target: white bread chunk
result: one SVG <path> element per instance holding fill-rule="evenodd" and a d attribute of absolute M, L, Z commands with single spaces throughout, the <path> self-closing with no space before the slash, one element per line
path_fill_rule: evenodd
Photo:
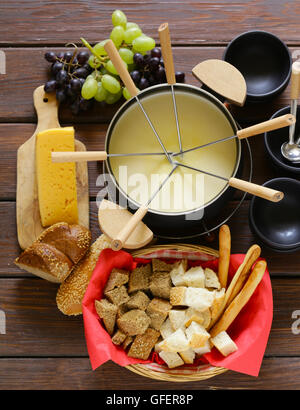
<path fill-rule="evenodd" d="M 203 313 L 191 307 L 186 310 L 185 317 L 184 325 L 187 327 L 190 326 L 190 325 L 193 321 L 201 325 L 203 324 L 204 320 Z"/>
<path fill-rule="evenodd" d="M 203 321 L 202 325 L 206 330 L 209 326 L 211 321 L 211 317 L 212 317 L 210 309 L 207 309 L 201 312 L 203 317 Z"/>
<path fill-rule="evenodd" d="M 183 351 L 188 350 L 190 346 L 186 336 L 183 330 L 179 329 L 174 332 L 174 333 L 163 340 L 160 346 L 163 351 L 172 352 L 179 352 Z"/>
<path fill-rule="evenodd" d="M 204 347 L 196 348 L 195 347 L 194 351 L 197 356 L 201 356 L 205 354 L 210 352 L 211 351 L 211 347 L 208 339 L 203 346 Z"/>
<path fill-rule="evenodd" d="M 183 352 L 179 352 L 180 355 L 183 360 L 186 364 L 193 364 L 195 357 L 195 353 L 193 349 L 191 348 L 189 348 L 189 349 Z"/>
<path fill-rule="evenodd" d="M 169 318 L 168 317 L 162 325 L 160 329 L 161 336 L 165 339 L 173 333 L 175 332 L 173 331 L 177 329 L 174 329 Z"/>
<path fill-rule="evenodd" d="M 204 288 L 205 286 L 205 275 L 202 267 L 200 266 L 190 268 L 182 277 L 182 281 L 183 280 L 185 286 Z"/>
<path fill-rule="evenodd" d="M 169 319 L 171 323 L 174 330 L 176 330 L 185 326 L 185 322 L 186 310 L 181 310 L 173 309 L 169 311 Z"/>
<path fill-rule="evenodd" d="M 171 271 L 170 274 L 172 282 L 174 286 L 182 286 L 184 285 L 183 276 L 186 271 L 187 267 L 187 260 L 182 260 L 182 261 L 177 263 Z"/>
<path fill-rule="evenodd" d="M 160 341 L 156 343 L 154 347 L 154 351 L 157 353 L 160 353 L 162 351 L 161 346 L 162 340 L 160 340 Z"/>
<path fill-rule="evenodd" d="M 226 331 L 223 331 L 219 333 L 214 337 L 210 339 L 213 344 L 220 352 L 223 356 L 227 356 L 232 353 L 239 349 L 238 348 L 234 342 L 230 337 Z"/>
<path fill-rule="evenodd" d="M 225 288 L 220 289 L 222 290 L 216 291 L 215 290 L 215 295 L 213 303 L 210 309 L 211 313 L 211 319 L 213 322 L 217 316 L 218 315 L 221 308 L 224 300 L 225 298 Z"/>
<path fill-rule="evenodd" d="M 206 331 L 204 327 L 195 322 L 192 322 L 188 328 L 186 329 L 186 333 L 188 341 L 190 345 L 193 349 L 203 347 L 210 337 L 210 334 Z"/>
<path fill-rule="evenodd" d="M 162 358 L 169 368 L 174 368 L 180 366 L 184 364 L 184 362 L 178 354 L 174 352 L 170 352 L 162 351 L 158 355 Z"/>
<path fill-rule="evenodd" d="M 203 311 L 211 307 L 213 303 L 214 299 L 214 292 L 212 292 L 204 288 L 201 288 L 187 287 L 185 291 L 184 298 L 184 304 L 190 307 L 192 307 L 200 311 Z"/>
<path fill-rule="evenodd" d="M 204 274 L 205 276 L 205 286 L 206 288 L 210 288 L 221 289 L 221 285 L 218 278 L 217 274 L 212 270 L 208 268 L 205 268 Z"/>

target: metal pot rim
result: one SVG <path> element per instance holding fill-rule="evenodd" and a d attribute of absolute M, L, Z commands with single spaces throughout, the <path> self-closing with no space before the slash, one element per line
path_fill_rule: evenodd
<path fill-rule="evenodd" d="M 216 105 L 227 117 L 235 133 L 237 132 L 238 128 L 237 124 L 229 111 L 221 101 L 209 92 L 193 85 L 176 83 L 173 87 L 184 91 L 189 90 L 193 90 L 194 94 L 201 94 Z M 155 210 L 149 208 L 148 213 L 171 217 L 186 215 L 201 211 L 209 206 L 219 199 L 230 186 L 227 183 L 217 196 L 207 203 L 200 207 L 194 209 L 181 212 L 166 212 Z M 113 128 L 121 115 L 133 104 L 136 104 L 134 97 L 129 100 L 124 102 L 124 103 L 118 110 L 113 117 L 108 128 L 105 139 L 105 151 L 109 154 L 109 143 Z M 109 156 L 105 162 L 107 170 L 108 169 L 110 176 L 118 191 L 121 192 L 128 202 L 132 204 L 137 208 L 141 205 L 129 197 L 127 193 L 121 188 L 116 180 L 109 163 Z M 153 86 L 139 92 L 138 98 L 141 99 L 148 95 L 155 93 L 155 91 L 169 89 L 170 85 L 166 83 Z M 235 176 L 239 167 L 241 159 L 241 142 L 238 138 L 236 139 L 237 145 L 237 157 L 233 173 L 231 177 Z"/>

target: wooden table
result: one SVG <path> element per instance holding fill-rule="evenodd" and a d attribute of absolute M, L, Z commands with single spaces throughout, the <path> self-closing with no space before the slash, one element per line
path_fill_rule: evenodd
<path fill-rule="evenodd" d="M 15 219 L 16 175 L 16 153 L 18 146 L 31 136 L 35 127 L 36 118 L 32 102 L 32 91 L 46 81 L 48 64 L 43 57 L 45 50 L 61 50 L 66 42 L 78 43 L 81 36 L 94 43 L 107 37 L 111 29 L 111 13 L 116 8 L 122 9 L 131 21 L 138 22 L 146 33 L 157 39 L 157 26 L 167 20 L 171 28 L 176 68 L 186 72 L 186 82 L 198 85 L 190 70 L 197 63 L 208 58 L 221 58 L 227 43 L 237 34 L 254 28 L 270 31 L 282 38 L 296 54 L 300 47 L 300 5 L 298 1 L 275 0 L 205 1 L 152 1 L 140 0 L 135 2 L 119 1 L 36 1 L 15 1 L 0 1 L 0 48 L 6 55 L 6 75 L 0 74 L 0 157 L 0 309 L 6 315 L 6 334 L 0 334 L 0 389 L 197 389 L 291 389 L 300 389 L 300 336 L 292 332 L 293 312 L 300 309 L 300 252 L 289 255 L 272 253 L 264 249 L 262 254 L 268 261 L 272 279 L 274 302 L 274 318 L 269 341 L 259 377 L 255 378 L 230 371 L 207 381 L 177 384 L 156 381 L 141 377 L 112 363 L 107 363 L 92 373 L 85 344 L 82 317 L 71 318 L 63 316 L 56 308 L 55 299 L 57 286 L 19 270 L 12 262 L 20 251 L 17 243 Z M 62 125 L 75 124 L 77 138 L 85 143 L 89 150 L 103 150 L 106 129 L 113 112 L 111 107 L 99 107 L 87 115 L 73 116 L 65 108 L 59 112 Z M 248 198 L 230 222 L 233 238 L 233 253 L 243 253 L 256 241 L 248 227 Z M 289 104 L 289 89 L 272 103 L 235 110 L 236 119 L 244 126 L 267 118 L 279 108 Z M 262 135 L 250 140 L 255 162 L 254 181 L 260 183 L 284 173 L 274 171 L 265 154 Z M 96 178 L 102 167 L 96 163 L 89 163 L 89 174 L 91 210 L 91 225 L 94 239 L 99 235 L 95 198 L 97 193 Z"/>

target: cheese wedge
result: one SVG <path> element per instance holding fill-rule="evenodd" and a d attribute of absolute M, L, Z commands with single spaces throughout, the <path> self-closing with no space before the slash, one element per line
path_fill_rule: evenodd
<path fill-rule="evenodd" d="M 38 192 L 39 206 L 41 221 L 43 228 L 59 222 L 66 222 L 70 224 L 74 224 L 78 223 L 77 193 L 76 184 L 76 172 L 75 163 L 52 163 L 51 156 L 52 151 L 75 151 L 74 127 L 64 127 L 66 128 L 49 129 L 39 133 L 36 137 L 36 165 Z"/>

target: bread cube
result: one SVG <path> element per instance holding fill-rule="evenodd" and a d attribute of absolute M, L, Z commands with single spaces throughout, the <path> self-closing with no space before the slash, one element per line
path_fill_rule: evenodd
<path fill-rule="evenodd" d="M 157 330 L 160 330 L 163 323 L 167 317 L 169 311 L 170 311 L 171 307 L 170 303 L 167 301 L 163 299 L 158 298 L 154 298 L 149 304 L 146 311 L 147 315 L 150 317 L 151 321 L 151 327 L 152 327 Z"/>
<path fill-rule="evenodd" d="M 112 342 L 116 345 L 121 345 L 124 341 L 126 338 L 126 334 L 119 330 L 117 330 L 117 331 L 112 338 Z"/>
<path fill-rule="evenodd" d="M 217 274 L 212 270 L 208 268 L 206 268 L 204 272 L 205 278 L 205 287 L 210 288 L 221 289 L 221 285 L 218 278 Z"/>
<path fill-rule="evenodd" d="M 127 312 L 118 319 L 117 318 L 117 323 L 120 330 L 127 335 L 134 336 L 140 334 L 144 334 L 151 322 L 150 318 L 146 314 L 143 310 L 134 309 L 136 310 L 131 310 Z"/>
<path fill-rule="evenodd" d="M 148 328 L 144 334 L 138 335 L 137 335 L 128 352 L 128 356 L 131 357 L 146 360 L 148 359 L 150 354 L 156 343 L 160 335 L 160 333 L 154 329 Z"/>
<path fill-rule="evenodd" d="M 173 328 L 176 330 L 185 326 L 185 322 L 186 310 L 181 310 L 173 309 L 169 311 L 169 318 Z"/>
<path fill-rule="evenodd" d="M 186 364 L 193 364 L 195 357 L 195 353 L 193 349 L 191 348 L 189 348 L 189 349 L 183 352 L 179 352 L 179 354 Z"/>
<path fill-rule="evenodd" d="M 153 260 L 152 258 L 152 269 L 154 273 L 157 272 L 169 272 L 173 269 L 174 265 L 174 263 L 167 263 L 159 259 L 154 258 Z"/>
<path fill-rule="evenodd" d="M 203 313 L 191 307 L 187 309 L 185 315 L 184 324 L 186 327 L 190 326 L 190 325 L 193 321 L 201 325 L 203 324 L 204 320 Z"/>
<path fill-rule="evenodd" d="M 214 299 L 214 292 L 209 291 L 205 288 L 201 288 L 187 287 L 185 293 L 184 300 L 184 304 L 190 307 L 192 307 L 200 311 L 206 310 L 206 309 L 211 307 L 213 303 Z"/>
<path fill-rule="evenodd" d="M 184 364 L 184 362 L 178 354 L 174 352 L 170 352 L 162 351 L 158 355 L 162 358 L 169 368 L 173 368 L 178 367 Z"/>
<path fill-rule="evenodd" d="M 209 340 L 207 340 L 203 346 L 198 348 L 195 348 L 194 351 L 197 356 L 201 356 L 205 354 L 210 352 L 211 350 L 211 348 Z"/>
<path fill-rule="evenodd" d="M 217 317 L 225 299 L 225 288 L 223 288 L 219 291 L 215 291 L 215 296 L 213 302 L 213 303 L 210 309 L 211 313 L 211 321 L 214 321 L 216 317 Z"/>
<path fill-rule="evenodd" d="M 161 346 L 162 341 L 160 338 L 157 343 L 156 343 L 154 347 L 154 351 L 157 353 L 160 353 L 162 350 L 160 344 Z"/>
<path fill-rule="evenodd" d="M 153 273 L 150 279 L 150 290 L 153 296 L 158 297 L 165 299 L 169 299 L 170 297 L 170 291 L 172 286 L 170 274 L 169 272 L 156 272 L 154 273 Z"/>
<path fill-rule="evenodd" d="M 173 327 L 169 318 L 167 318 L 162 325 L 160 329 L 161 337 L 162 335 L 163 339 L 167 338 L 169 336 L 173 333 L 175 329 Z"/>
<path fill-rule="evenodd" d="M 196 287 L 204 288 L 205 284 L 205 277 L 204 272 L 201 266 L 197 266 L 189 269 L 182 277 L 182 281 L 183 281 L 185 286 Z"/>
<path fill-rule="evenodd" d="M 175 287 L 171 288 L 170 295 L 170 301 L 171 305 L 176 306 L 183 306 L 185 305 L 185 301 L 186 289 L 188 288 L 181 286 L 177 286 L 179 287 Z"/>
<path fill-rule="evenodd" d="M 141 291 L 139 291 L 132 296 L 131 296 L 127 304 L 128 309 L 138 309 L 143 310 L 145 311 L 150 301 L 149 297 L 143 292 Z"/>
<path fill-rule="evenodd" d="M 117 318 L 119 318 L 129 310 L 126 303 L 122 304 L 118 306 L 117 314 Z"/>
<path fill-rule="evenodd" d="M 207 310 L 202 311 L 203 321 L 202 326 L 206 329 L 208 328 L 211 322 L 211 313 L 210 309 L 205 309 Z"/>
<path fill-rule="evenodd" d="M 125 351 L 133 341 L 134 339 L 135 338 L 131 336 L 127 336 L 122 345 L 124 349 Z"/>
<path fill-rule="evenodd" d="M 95 299 L 95 308 L 100 318 L 102 318 L 106 329 L 109 334 L 112 335 L 113 333 L 116 319 L 117 311 L 117 306 L 114 306 L 116 305 L 110 303 L 107 299 L 103 299 L 99 301 Z"/>
<path fill-rule="evenodd" d="M 146 264 L 148 265 L 143 265 L 135 269 L 130 273 L 128 287 L 128 292 L 131 293 L 141 290 L 147 290 L 149 289 L 150 281 L 150 277 L 152 273 L 151 268 L 151 264 Z"/>
<path fill-rule="evenodd" d="M 183 279 L 182 279 L 185 272 L 186 272 L 188 265 L 187 260 L 182 260 L 181 262 L 177 262 L 174 266 L 170 273 L 171 279 L 174 286 L 182 286 L 185 284 Z"/>
<path fill-rule="evenodd" d="M 113 269 L 109 277 L 103 292 L 106 292 L 112 290 L 116 287 L 119 287 L 126 284 L 128 282 L 129 278 L 129 272 L 121 269 Z"/>
<path fill-rule="evenodd" d="M 210 334 L 206 331 L 204 327 L 195 322 L 192 322 L 188 328 L 186 330 L 187 339 L 190 345 L 193 349 L 196 348 L 203 347 L 206 341 L 210 338 Z"/>
<path fill-rule="evenodd" d="M 161 342 L 161 348 L 163 351 L 174 352 L 181 352 L 189 349 L 190 346 L 186 336 L 183 330 L 181 329 L 176 330 L 176 331 Z"/>
<path fill-rule="evenodd" d="M 127 302 L 128 302 L 129 298 L 126 287 L 123 284 L 121 287 L 115 288 L 109 291 L 105 292 L 105 296 L 109 299 L 110 302 L 117 306 L 118 306 Z"/>
<path fill-rule="evenodd" d="M 238 347 L 230 337 L 226 331 L 223 331 L 218 334 L 214 337 L 210 339 L 213 344 L 220 352 L 223 356 L 227 356 L 232 353 L 238 350 Z"/>

